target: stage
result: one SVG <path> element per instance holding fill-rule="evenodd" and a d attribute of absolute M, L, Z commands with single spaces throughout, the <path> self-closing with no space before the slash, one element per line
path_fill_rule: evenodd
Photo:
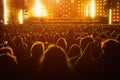
<path fill-rule="evenodd" d="M 94 23 L 98 24 L 96 23 L 101 24 L 107 24 L 108 22 L 107 18 L 103 17 L 93 18 L 95 19 L 89 18 L 84 17 L 86 18 L 71 18 L 67 19 L 61 18 L 51 18 L 53 19 L 47 18 L 42 18 L 34 17 L 31 17 L 24 19 L 25 24 L 26 23 L 30 22 L 31 23 L 76 23 L 89 24 Z"/>

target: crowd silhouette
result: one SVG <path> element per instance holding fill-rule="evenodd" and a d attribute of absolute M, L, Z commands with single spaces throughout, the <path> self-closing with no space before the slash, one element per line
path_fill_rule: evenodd
<path fill-rule="evenodd" d="M 120 75 L 120 26 L 118 25 L 94 25 L 70 24 L 72 23 L 66 24 L 61 24 L 58 23 L 54 24 L 35 24 L 13 25 L 0 25 L 0 77 L 2 80 L 6 80 L 10 79 L 15 80 L 106 80 L 110 79 L 115 80 L 120 78 L 119 73 Z"/>

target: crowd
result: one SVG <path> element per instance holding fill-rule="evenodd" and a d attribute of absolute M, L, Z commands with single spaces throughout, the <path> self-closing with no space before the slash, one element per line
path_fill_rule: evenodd
<path fill-rule="evenodd" d="M 118 25 L 101 25 L 89 24 L 85 25 L 79 24 L 70 24 L 72 23 L 62 24 L 56 23 L 54 24 L 35 24 L 13 25 L 0 25 L 0 78 L 3 80 L 11 79 L 20 80 L 106 80 L 110 79 L 114 80 L 116 79 L 120 79 L 120 75 L 119 77 L 120 71 L 120 26 Z"/>

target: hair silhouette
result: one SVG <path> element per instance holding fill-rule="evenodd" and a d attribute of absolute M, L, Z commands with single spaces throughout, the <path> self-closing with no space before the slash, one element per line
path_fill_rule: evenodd
<path fill-rule="evenodd" d="M 9 53 L 12 55 L 14 55 L 13 50 L 10 46 L 5 46 L 7 47 L 2 47 L 0 50 L 0 54 Z"/>
<path fill-rule="evenodd" d="M 41 64 L 42 74 L 44 77 L 42 78 L 53 79 L 63 79 L 70 78 L 68 77 L 70 73 L 70 69 L 72 69 L 72 67 L 68 60 L 68 57 L 66 53 L 63 48 L 59 47 L 61 46 L 54 45 L 50 45 L 46 51 L 45 52 L 41 61 Z"/>
<path fill-rule="evenodd" d="M 92 37 L 88 36 L 83 38 L 82 38 L 80 42 L 80 46 L 82 50 L 82 53 L 86 47 L 89 43 L 93 42 L 94 40 Z"/>
<path fill-rule="evenodd" d="M 67 42 L 65 38 L 59 38 L 56 43 L 57 45 L 61 47 L 65 50 L 67 49 Z"/>
<path fill-rule="evenodd" d="M 17 74 L 17 60 L 15 56 L 10 53 L 13 53 L 12 49 L 11 52 L 9 48 L 8 49 L 6 48 L 7 49 L 3 48 L 0 50 L 1 54 L 0 52 L 0 78 L 4 80 L 10 79 L 15 80 L 16 80 Z M 4 50 L 4 51 L 3 52 L 3 50 Z M 5 50 L 6 50 L 6 51 L 5 52 Z"/>
<path fill-rule="evenodd" d="M 107 78 L 112 78 L 110 79 L 114 78 L 118 78 L 117 79 L 119 78 L 120 80 L 119 76 L 120 72 L 120 44 L 117 40 L 113 39 L 109 39 L 105 41 L 102 46 L 103 54 L 103 64 L 104 68 L 103 66 L 104 70 L 106 79 Z"/>
<path fill-rule="evenodd" d="M 31 54 L 32 58 L 38 58 L 43 54 L 45 47 L 43 42 L 37 41 L 35 42 L 34 42 L 30 50 L 31 50 Z"/>
<path fill-rule="evenodd" d="M 71 45 L 69 50 L 68 53 L 69 58 L 72 64 L 74 65 L 74 64 L 78 58 L 79 57 L 81 56 L 82 52 L 81 48 L 78 46 L 80 45 L 74 44 L 72 45 Z"/>

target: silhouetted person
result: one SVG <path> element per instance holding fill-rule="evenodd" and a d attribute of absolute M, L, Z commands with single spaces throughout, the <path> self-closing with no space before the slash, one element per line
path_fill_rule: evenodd
<path fill-rule="evenodd" d="M 57 33 L 54 35 L 53 36 L 54 41 L 56 44 L 57 41 L 60 37 L 61 36 Z"/>
<path fill-rule="evenodd" d="M 17 69 L 17 62 L 16 57 L 12 54 L 10 54 L 14 52 L 9 50 L 12 50 L 8 48 L 6 48 L 6 51 L 4 51 L 5 49 L 3 51 L 3 47 L 1 50 L 0 48 L 0 79 L 5 80 L 11 79 L 12 80 L 16 80 L 18 76 L 16 75 L 18 74 Z"/>
<path fill-rule="evenodd" d="M 80 42 L 80 48 L 82 49 L 82 53 L 86 47 L 89 43 L 93 42 L 94 40 L 92 37 L 88 36 L 83 38 L 82 38 Z"/>
<path fill-rule="evenodd" d="M 9 53 L 12 55 L 14 55 L 13 50 L 10 46 L 6 46 L 8 47 L 2 47 L 0 50 L 0 54 Z"/>
<path fill-rule="evenodd" d="M 79 45 L 80 41 L 81 41 L 82 37 L 77 37 L 76 40 L 75 40 L 77 45 Z"/>
<path fill-rule="evenodd" d="M 22 65 L 23 72 L 21 73 L 25 75 L 23 75 L 24 79 L 26 79 L 33 80 L 41 78 L 40 77 L 40 69 L 39 71 L 40 64 L 40 60 L 43 54 L 45 47 L 44 48 L 44 43 L 39 41 L 35 41 L 32 46 L 30 50 L 31 54 L 30 52 L 31 56 L 25 61 L 24 65 Z"/>
<path fill-rule="evenodd" d="M 15 38 L 15 46 L 14 51 L 15 49 L 15 55 L 17 58 L 19 64 L 25 63 L 23 62 L 28 58 L 30 54 L 29 53 L 28 45 L 24 42 L 22 37 L 20 36 L 19 36 Z"/>
<path fill-rule="evenodd" d="M 61 47 L 66 51 L 67 49 L 67 42 L 65 38 L 59 38 L 56 43 L 56 45 L 60 46 Z"/>
<path fill-rule="evenodd" d="M 105 75 L 104 74 L 105 79 L 120 79 L 120 75 L 119 77 L 120 71 L 120 44 L 117 40 L 111 39 L 109 39 L 105 41 L 102 46 L 103 52 L 103 68 Z"/>
<path fill-rule="evenodd" d="M 82 55 L 82 51 L 80 47 L 78 46 L 80 45 L 74 44 L 72 46 L 71 44 L 69 51 L 68 52 L 68 56 L 73 66 L 74 64 L 78 58 L 79 57 Z"/>
<path fill-rule="evenodd" d="M 72 67 L 69 61 L 68 62 L 68 57 L 66 53 L 63 48 L 60 47 L 55 45 L 50 45 L 46 51 L 45 52 L 42 58 L 41 63 L 41 67 L 42 73 L 41 71 L 43 78 L 43 80 L 45 79 L 46 80 L 46 79 L 49 80 L 67 80 L 71 79 L 70 76 L 71 78 L 72 71 Z"/>
<path fill-rule="evenodd" d="M 85 51 L 82 53 L 85 53 L 89 54 L 89 55 L 92 59 L 98 63 L 102 64 L 101 63 L 101 57 L 102 53 L 101 46 L 101 40 L 97 40 L 93 42 L 88 44 L 86 47 Z M 83 55 L 84 55 L 85 54 L 83 54 Z"/>
<path fill-rule="evenodd" d="M 102 66 L 99 62 L 95 60 L 95 57 L 94 59 L 92 55 L 91 57 L 91 52 L 92 52 L 95 50 L 91 48 L 94 46 L 89 46 L 89 43 L 84 50 L 81 56 L 79 57 L 75 63 L 74 68 L 76 76 L 78 79 L 79 80 L 79 79 L 84 80 L 101 80 L 102 78 L 101 74 L 102 72 Z"/>

